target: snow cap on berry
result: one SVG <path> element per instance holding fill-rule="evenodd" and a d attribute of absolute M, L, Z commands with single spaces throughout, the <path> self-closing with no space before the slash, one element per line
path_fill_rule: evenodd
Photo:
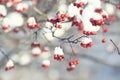
<path fill-rule="evenodd" d="M 16 11 L 19 12 L 23 12 L 27 10 L 28 9 L 28 5 L 24 3 L 20 3 L 16 5 Z"/>
<path fill-rule="evenodd" d="M 62 48 L 58 47 L 56 47 L 54 51 L 54 54 L 63 55 L 64 55 L 63 50 Z"/>
<path fill-rule="evenodd" d="M 46 60 L 48 59 L 42 61 L 42 67 L 44 68 L 48 68 L 50 65 L 50 60 Z"/>
<path fill-rule="evenodd" d="M 11 26 L 10 21 L 8 18 L 4 18 L 2 22 L 2 27 L 3 31 L 8 32 L 9 31 Z"/>
<path fill-rule="evenodd" d="M 13 68 L 14 68 L 14 62 L 12 60 L 8 60 L 7 64 L 6 62 L 5 70 L 7 71 Z"/>
<path fill-rule="evenodd" d="M 41 53 L 41 49 L 38 47 L 34 47 L 32 50 L 32 52 L 33 56 L 37 56 L 36 57 L 40 55 Z"/>
<path fill-rule="evenodd" d="M 90 38 L 84 37 L 83 39 L 82 37 L 81 43 L 85 44 L 89 44 L 87 43 L 92 42 L 92 39 Z"/>
<path fill-rule="evenodd" d="M 30 17 L 29 19 L 28 17 L 27 23 L 31 26 L 36 24 L 36 21 L 34 17 Z"/>
<path fill-rule="evenodd" d="M 98 13 L 94 12 L 96 13 L 93 13 L 92 17 L 94 20 L 98 20 L 102 19 L 102 16 Z"/>
<path fill-rule="evenodd" d="M 0 5 L 0 17 L 3 17 L 7 15 L 7 10 L 5 6 L 4 5 Z"/>

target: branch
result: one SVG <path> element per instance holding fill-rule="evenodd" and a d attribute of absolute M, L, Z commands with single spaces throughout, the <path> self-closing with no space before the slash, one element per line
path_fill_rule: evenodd
<path fill-rule="evenodd" d="M 120 52 L 118 47 L 111 38 L 110 40 L 113 44 L 117 50 L 117 51 L 120 56 Z"/>
<path fill-rule="evenodd" d="M 15 64 L 15 61 L 11 58 L 9 56 L 7 53 L 8 52 L 6 52 L 2 49 L 0 47 L 0 51 L 7 60 L 12 60 Z M 15 48 L 14 47 L 14 49 L 15 49 Z M 12 48 L 12 50 L 13 50 L 13 49 Z"/>
<path fill-rule="evenodd" d="M 0 49 L 1 53 L 5 56 L 8 61 L 9 59 L 9 58 L 1 48 Z"/>
<path fill-rule="evenodd" d="M 46 16 L 48 15 L 44 13 L 37 8 L 35 7 L 33 7 L 33 10 L 41 16 L 46 17 L 44 18 L 49 18 Z"/>
<path fill-rule="evenodd" d="M 52 25 L 51 28 L 46 28 L 49 29 L 51 32 L 53 37 L 61 41 L 68 41 L 65 43 L 70 43 L 77 44 L 77 43 L 82 41 L 80 40 L 78 40 L 84 37 L 89 37 L 85 35 L 75 38 L 77 39 L 71 40 L 71 38 L 72 38 L 76 35 L 70 35 L 72 36 L 62 38 L 55 35 L 56 28 L 54 31 L 52 31 L 53 27 Z M 47 33 L 47 32 L 46 31 L 46 33 Z"/>
<path fill-rule="evenodd" d="M 100 0 L 106 3 L 112 4 L 113 5 L 117 5 L 109 0 Z"/>

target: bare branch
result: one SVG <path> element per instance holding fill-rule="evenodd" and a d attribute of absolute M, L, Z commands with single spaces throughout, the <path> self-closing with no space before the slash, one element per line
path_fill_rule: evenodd
<path fill-rule="evenodd" d="M 113 44 L 117 50 L 117 51 L 120 56 L 120 52 L 118 47 L 112 39 L 109 40 L 113 43 Z"/>
<path fill-rule="evenodd" d="M 46 16 L 48 15 L 44 13 L 37 8 L 35 7 L 33 7 L 33 10 L 41 16 L 46 17 L 44 18 L 49 18 Z"/>

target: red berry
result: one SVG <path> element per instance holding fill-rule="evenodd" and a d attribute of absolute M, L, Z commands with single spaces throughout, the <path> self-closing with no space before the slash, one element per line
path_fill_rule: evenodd
<path fill-rule="evenodd" d="M 18 30 L 20 29 L 17 28 L 13 29 L 14 34 L 15 33 L 18 33 L 20 31 Z"/>
<path fill-rule="evenodd" d="M 103 23 L 103 20 L 96 20 L 96 25 L 103 25 L 104 21 Z"/>
<path fill-rule="evenodd" d="M 73 71 L 75 69 L 73 67 L 69 67 L 68 66 L 67 71 Z"/>
<path fill-rule="evenodd" d="M 104 37 L 102 40 L 102 43 L 106 43 L 106 39 Z"/>
<path fill-rule="evenodd" d="M 77 6 L 77 8 L 81 7 L 80 4 L 75 5 Z"/>
<path fill-rule="evenodd" d="M 3 26 L 2 28 L 3 30 L 7 30 L 11 27 L 9 26 Z"/>
<path fill-rule="evenodd" d="M 90 22 L 94 22 L 94 19 L 92 18 L 90 18 Z"/>
<path fill-rule="evenodd" d="M 80 7 L 82 7 L 86 4 L 83 2 L 81 2 L 79 3 Z"/>
<path fill-rule="evenodd" d="M 102 28 L 103 32 L 106 32 L 104 33 L 108 32 L 108 28 L 107 27 L 104 27 Z"/>
<path fill-rule="evenodd" d="M 80 10 L 80 14 L 82 15 L 83 10 Z"/>
<path fill-rule="evenodd" d="M 108 17 L 106 15 L 102 15 L 103 20 L 105 21 Z"/>
<path fill-rule="evenodd" d="M 111 23 L 116 20 L 116 17 L 112 15 L 113 16 L 109 16 L 109 22 Z"/>
<path fill-rule="evenodd" d="M 39 47 L 41 45 L 38 43 L 33 43 L 35 42 L 31 43 L 31 46 L 34 47 Z"/>
<path fill-rule="evenodd" d="M 90 48 L 93 44 L 93 42 L 91 42 L 87 45 L 89 45 Z"/>
<path fill-rule="evenodd" d="M 59 24 L 55 24 L 55 27 L 61 29 L 63 27 Z"/>
<path fill-rule="evenodd" d="M 117 4 L 116 7 L 118 9 L 120 9 L 120 4 Z"/>
<path fill-rule="evenodd" d="M 102 9 L 98 8 L 94 10 L 96 11 L 94 12 L 101 13 L 102 11 Z"/>
<path fill-rule="evenodd" d="M 42 64 L 42 67 L 46 69 L 49 68 L 49 65 Z"/>
<path fill-rule="evenodd" d="M 77 6 L 77 3 L 73 3 L 74 6 Z"/>
<path fill-rule="evenodd" d="M 33 56 L 35 57 L 39 57 L 41 55 L 38 53 L 34 53 Z"/>

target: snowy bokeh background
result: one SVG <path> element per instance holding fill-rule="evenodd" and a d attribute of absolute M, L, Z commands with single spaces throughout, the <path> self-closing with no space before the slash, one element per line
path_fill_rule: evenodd
<path fill-rule="evenodd" d="M 119 38 L 120 32 L 120 26 L 119 28 L 120 22 L 120 10 L 115 9 L 115 7 L 108 3 L 106 4 L 102 4 L 104 9 L 110 14 L 113 15 L 113 13 L 116 17 L 116 21 L 112 23 L 112 24 L 108 26 L 109 31 L 105 34 L 102 33 L 102 31 L 99 31 L 98 35 L 93 36 L 93 40 L 94 44 L 92 48 L 85 49 L 79 46 L 79 44 L 73 46 L 75 49 L 77 54 L 80 61 L 80 63 L 75 70 L 70 72 L 66 71 L 67 62 L 66 60 L 61 62 L 53 60 L 53 50 L 55 47 L 60 45 L 59 41 L 51 37 L 51 39 L 49 33 L 46 37 L 48 36 L 51 41 L 52 42 L 49 42 L 44 38 L 42 34 L 40 34 L 40 38 L 42 47 L 40 48 L 49 47 L 51 52 L 47 55 L 41 55 L 41 57 L 33 57 L 33 55 L 31 55 L 30 41 L 29 33 L 24 34 L 24 31 L 18 32 L 20 33 L 16 35 L 11 32 L 8 33 L 0 31 L 0 47 L 9 57 L 15 61 L 15 68 L 9 71 L 5 71 L 4 68 L 7 61 L 7 60 L 3 54 L 0 54 L 0 80 L 39 80 L 37 79 L 44 80 L 94 80 L 119 80 L 120 78 L 120 55 L 118 55 L 116 50 L 112 43 L 111 43 L 109 39 L 112 39 L 117 45 L 120 49 L 120 36 Z M 65 9 L 67 8 L 65 7 L 75 0 L 38 0 L 40 1 L 36 4 L 37 8 L 46 14 L 51 18 L 51 17 L 55 16 L 56 12 L 61 5 L 61 9 Z M 13 20 L 13 26 L 20 26 L 24 27 L 26 26 L 21 26 L 24 24 L 24 20 L 26 20 L 26 18 L 23 19 L 20 14 L 18 14 L 13 11 L 10 11 L 13 9 L 9 9 L 8 13 L 9 12 L 13 12 L 8 15 L 8 17 L 12 17 L 9 15 L 15 15 L 11 19 L 12 22 Z M 68 29 L 70 28 L 68 27 L 72 24 L 68 22 L 63 25 L 68 26 L 64 31 L 59 31 L 55 34 L 60 34 L 57 36 L 63 36 L 64 32 L 67 36 L 73 34 L 77 33 L 77 28 Z M 24 15 L 25 18 L 28 13 L 27 17 L 28 16 L 34 15 L 38 20 L 43 20 L 46 18 L 42 16 L 40 16 L 34 12 L 34 11 L 31 6 L 30 8 Z M 42 62 L 46 56 L 47 56 L 50 61 L 50 66 L 48 69 L 44 69 L 41 65 Z M 71 49 L 68 44 L 64 44 L 63 47 L 68 57 L 71 52 Z M 102 45 L 101 40 L 105 36 L 107 40 L 107 43 Z M 109 0 L 117 4 L 119 0 Z M 16 23 L 19 22 L 17 25 L 14 23 Z M 28 1 L 30 0 L 25 0 Z M 40 25 L 43 26 L 45 25 Z"/>

